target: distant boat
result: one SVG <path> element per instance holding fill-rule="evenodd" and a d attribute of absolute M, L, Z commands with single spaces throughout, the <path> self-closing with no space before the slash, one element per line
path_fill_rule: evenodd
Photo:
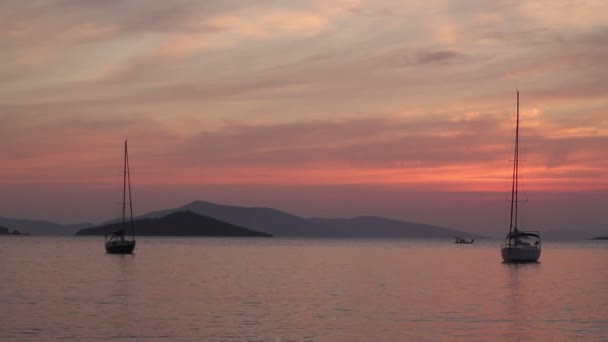
<path fill-rule="evenodd" d="M 541 240 L 539 231 L 522 231 L 518 229 L 518 200 L 519 158 L 519 91 L 517 91 L 517 107 L 516 122 L 515 145 L 513 172 L 512 180 L 511 207 L 509 233 L 506 235 L 505 240 L 501 247 L 501 254 L 504 262 L 508 263 L 515 262 L 536 262 L 539 258 L 541 254 Z"/>
<path fill-rule="evenodd" d="M 464 238 L 458 237 L 457 236 L 454 242 L 454 243 L 459 244 L 473 244 L 475 240 L 475 239 L 468 240 Z"/>
<path fill-rule="evenodd" d="M 130 254 L 133 252 L 136 243 L 135 238 L 135 231 L 133 221 L 133 212 L 130 179 L 130 170 L 129 165 L 127 141 L 124 142 L 124 160 L 123 183 L 122 219 L 122 224 L 120 229 L 116 231 L 107 233 L 105 235 L 105 248 L 107 253 L 112 254 Z M 128 225 L 126 219 L 127 190 L 128 190 L 128 194 L 130 217 Z M 126 227 L 130 225 L 131 231 L 131 240 L 126 235 Z"/>

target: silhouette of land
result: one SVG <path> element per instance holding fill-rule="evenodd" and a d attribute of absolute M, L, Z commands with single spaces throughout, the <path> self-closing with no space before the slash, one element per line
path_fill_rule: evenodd
<path fill-rule="evenodd" d="M 135 232 L 137 236 L 198 236 L 221 237 L 271 237 L 271 235 L 263 232 L 259 232 L 218 220 L 214 218 L 198 214 L 191 211 L 178 211 L 159 218 L 145 218 L 134 220 Z M 118 230 L 122 228 L 122 222 L 103 225 L 104 226 L 83 229 L 77 232 L 76 235 L 101 235 Z M 131 235 L 131 229 L 129 223 L 125 229 L 127 235 Z"/>
<path fill-rule="evenodd" d="M 299 236 L 303 237 L 308 236 L 336 236 L 326 227 L 320 226 L 303 218 L 270 208 L 246 207 L 223 205 L 200 201 L 195 201 L 191 203 L 177 208 L 147 213 L 143 217 L 150 218 L 161 217 L 174 212 L 189 210 L 201 215 L 205 215 L 223 221 L 236 225 L 249 228 L 275 236 L 294 237 Z"/>
<path fill-rule="evenodd" d="M 481 236 L 461 231 L 430 225 L 370 216 L 347 219 L 339 219 L 303 218 L 271 208 L 255 207 L 247 207 L 224 205 L 201 201 L 195 201 L 177 208 L 160 211 L 151 212 L 142 216 L 148 218 L 161 217 L 173 212 L 188 210 L 233 224 L 253 229 L 279 237 L 309 237 L 364 238 L 452 238 L 456 236 L 466 236 L 472 238 L 481 238 Z"/>
<path fill-rule="evenodd" d="M 22 233 L 18 230 L 12 230 L 8 228 L 0 226 L 0 235 L 31 235 L 28 233 Z"/>
<path fill-rule="evenodd" d="M 595 237 L 591 239 L 593 240 L 608 240 L 608 236 L 601 236 L 599 237 Z"/>
<path fill-rule="evenodd" d="M 183 206 L 171 209 L 149 212 L 136 219 L 155 219 L 164 217 L 172 213 L 188 211 L 236 226 L 279 237 L 380 238 L 445 238 L 452 239 L 456 236 L 460 236 L 479 239 L 483 236 L 453 229 L 426 224 L 404 221 L 372 216 L 363 216 L 351 218 L 304 218 L 271 208 L 259 207 L 249 207 L 225 205 L 202 201 L 195 201 Z M 122 220 L 114 219 L 97 226 L 89 223 L 63 225 L 47 221 L 38 221 L 19 219 L 0 218 L 0 225 L 16 227 L 36 235 L 72 235 L 78 232 L 81 235 L 94 231 L 85 228 L 99 229 L 112 224 Z M 139 231 L 136 225 L 136 233 L 140 235 Z M 161 235 L 175 235 L 175 233 Z M 111 230 L 118 228 L 114 226 Z"/>
<path fill-rule="evenodd" d="M 360 238 L 375 238 L 379 237 L 386 238 L 452 238 L 455 236 L 466 236 L 470 238 L 482 238 L 482 236 L 446 228 L 426 224 L 416 223 L 371 216 L 361 216 L 356 218 L 344 219 L 310 218 L 309 220 L 323 226 L 329 227 L 342 236 Z"/>
<path fill-rule="evenodd" d="M 18 227 L 22 230 L 37 236 L 52 235 L 72 235 L 80 229 L 95 226 L 91 223 L 73 224 L 64 225 L 48 221 L 39 220 L 19 219 L 0 217 L 0 226 L 9 227 Z"/>

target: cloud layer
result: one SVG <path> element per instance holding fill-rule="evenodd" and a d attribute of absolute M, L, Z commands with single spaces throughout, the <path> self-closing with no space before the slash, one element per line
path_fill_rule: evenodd
<path fill-rule="evenodd" d="M 240 1 L 58 1 L 2 1 L 0 10 L 0 184 L 6 188 L 0 199 L 7 211 L 17 210 L 10 200 L 17 188 L 66 185 L 78 188 L 107 188 L 116 182 L 122 140 L 129 137 L 139 184 L 146 187 L 235 185 L 404 187 L 421 191 L 503 191 L 510 177 L 516 87 L 522 91 L 522 147 L 525 153 L 524 173 L 529 190 L 577 192 L 608 188 L 608 68 L 608 8 L 601 2 L 424 1 L 409 3 L 357 0 L 260 3 Z M 41 194 L 50 201 L 52 194 Z"/>

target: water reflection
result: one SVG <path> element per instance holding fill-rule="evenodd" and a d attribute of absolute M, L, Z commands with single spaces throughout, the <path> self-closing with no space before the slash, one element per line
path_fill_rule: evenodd
<path fill-rule="evenodd" d="M 106 335 L 114 339 L 118 339 L 133 336 L 136 332 L 132 330 L 132 325 L 128 322 L 133 322 L 137 320 L 137 312 L 131 304 L 136 296 L 136 285 L 135 281 L 136 265 L 136 254 L 105 254 L 104 256 L 108 262 L 104 273 L 106 278 L 103 292 L 105 297 L 98 300 L 97 305 L 104 314 L 98 316 Z"/>
<path fill-rule="evenodd" d="M 541 263 L 537 262 L 535 263 L 503 263 L 502 267 L 504 271 L 505 279 L 504 283 L 508 294 L 506 297 L 507 302 L 505 306 L 506 312 L 507 328 L 504 333 L 505 339 L 521 341 L 534 339 L 535 335 L 531 323 L 536 318 L 531 316 L 531 312 L 530 308 L 535 305 L 535 300 L 531 298 L 534 294 L 530 290 L 530 284 L 534 278 L 540 276 L 541 267 Z"/>
<path fill-rule="evenodd" d="M 98 239 L 39 239 L 31 238 L 2 243 L 3 279 L 0 294 L 7 319 L 0 331 L 0 341 L 20 341 L 25 334 L 37 334 L 41 339 L 139 341 L 174 340 L 186 341 L 249 340 L 389 341 L 420 340 L 512 341 L 529 340 L 608 340 L 608 322 L 605 317 L 608 299 L 604 294 L 608 275 L 608 249 L 582 246 L 552 246 L 543 257 L 543 264 L 500 264 L 495 244 L 483 241 L 468 248 L 455 248 L 451 242 L 403 241 L 354 241 L 266 239 L 141 239 L 137 255 L 107 255 Z"/>

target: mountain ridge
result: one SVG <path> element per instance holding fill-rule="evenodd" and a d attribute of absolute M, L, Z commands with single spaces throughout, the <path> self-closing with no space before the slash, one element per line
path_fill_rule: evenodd
<path fill-rule="evenodd" d="M 95 225 L 90 223 L 68 224 L 61 224 L 46 220 L 38 220 L 15 218 L 0 217 L 0 226 L 11 227 L 11 229 L 18 229 L 19 231 L 28 233 L 33 235 L 40 236 L 72 235 L 77 231 L 81 229 L 94 226 Z"/>
<path fill-rule="evenodd" d="M 230 205 L 224 205 L 203 201 L 194 201 L 176 208 L 150 212 L 141 217 L 155 217 L 176 211 L 189 210 L 228 222 L 271 234 L 278 237 L 327 237 L 344 238 L 349 237 L 382 238 L 452 238 L 456 236 L 464 236 L 474 238 L 483 238 L 480 235 L 448 228 L 440 227 L 428 224 L 410 222 L 375 216 L 359 216 L 351 218 L 304 218 L 272 208 L 264 207 L 246 207 Z M 383 229 L 376 229 L 380 223 Z"/>
<path fill-rule="evenodd" d="M 150 212 L 141 216 L 146 218 L 155 217 L 177 211 L 191 210 L 196 213 L 212 217 L 230 223 L 270 234 L 274 236 L 295 237 L 318 236 L 329 237 L 337 234 L 332 234 L 332 230 L 315 224 L 311 224 L 305 219 L 273 208 L 263 207 L 247 207 L 224 205 L 203 201 L 194 201 L 176 208 Z"/>
<path fill-rule="evenodd" d="M 235 225 L 189 211 L 177 211 L 159 218 L 141 218 L 133 221 L 133 225 L 137 236 L 197 236 L 220 237 L 271 237 L 271 235 Z M 122 222 L 119 222 L 80 230 L 74 235 L 103 235 L 107 233 L 119 230 L 123 228 Z M 132 235 L 131 225 L 127 225 L 125 232 L 126 235 Z"/>
<path fill-rule="evenodd" d="M 377 216 L 371 216 L 367 215 L 348 218 L 322 218 L 314 217 L 308 219 L 319 224 L 333 228 L 339 231 L 347 237 L 372 238 L 376 237 L 391 238 L 451 238 L 457 236 L 472 238 L 485 238 L 483 236 L 476 234 L 438 226 L 422 223 L 413 222 L 394 219 Z"/>
<path fill-rule="evenodd" d="M 347 237 L 374 238 L 451 238 L 458 236 L 473 238 L 480 238 L 484 236 L 459 230 L 422 223 L 405 221 L 377 216 L 357 216 L 350 218 L 322 218 L 318 217 L 306 218 L 268 207 L 250 207 L 220 204 L 197 200 L 175 208 L 151 211 L 133 219 L 159 218 L 175 212 L 184 211 L 190 211 L 238 226 L 279 237 L 314 237 L 343 238 Z M 32 231 L 19 224 L 3 224 L 37 235 L 72 235 L 82 229 L 112 224 L 122 221 L 122 219 L 111 219 L 99 225 L 90 224 L 62 225 L 47 221 L 31 221 L 39 224 L 38 229 Z M 0 219 L 0 226 L 4 222 Z"/>

